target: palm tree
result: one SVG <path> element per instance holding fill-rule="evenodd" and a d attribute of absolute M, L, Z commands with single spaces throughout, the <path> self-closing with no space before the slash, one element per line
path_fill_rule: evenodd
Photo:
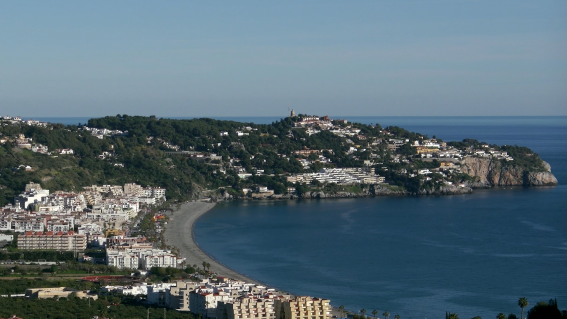
<path fill-rule="evenodd" d="M 365 317 L 366 310 L 364 308 L 360 310 L 360 312 L 363 318 L 364 317 Z"/>
<path fill-rule="evenodd" d="M 341 305 L 339 306 L 339 310 L 341 313 L 341 318 L 344 318 L 345 306 Z"/>
<path fill-rule="evenodd" d="M 378 312 L 377 310 L 373 310 L 372 313 L 374 317 L 374 319 L 376 319 L 376 314 L 377 316 Z"/>
<path fill-rule="evenodd" d="M 341 313 L 341 318 L 344 318 L 345 306 L 341 305 L 339 306 L 339 310 Z"/>
<path fill-rule="evenodd" d="M 339 309 L 341 313 L 341 318 L 344 318 L 344 312 L 345 308 L 344 305 L 340 305 L 339 308 Z"/>
<path fill-rule="evenodd" d="M 451 312 L 447 313 L 446 314 L 446 319 L 459 319 L 458 315 L 454 313 L 449 313 Z"/>
<path fill-rule="evenodd" d="M 383 316 L 386 318 L 384 319 L 388 319 L 390 315 L 389 312 L 385 311 L 383 314 Z"/>
<path fill-rule="evenodd" d="M 498 319 L 506 319 L 506 315 L 504 313 L 500 313 L 495 317 Z"/>
<path fill-rule="evenodd" d="M 394 318 L 396 319 L 400 319 L 401 318 L 399 314 L 396 314 Z"/>
<path fill-rule="evenodd" d="M 523 319 L 524 308 L 528 306 L 528 300 L 524 297 L 523 297 L 518 300 L 518 305 L 521 307 L 522 311 L 521 315 L 521 319 Z"/>

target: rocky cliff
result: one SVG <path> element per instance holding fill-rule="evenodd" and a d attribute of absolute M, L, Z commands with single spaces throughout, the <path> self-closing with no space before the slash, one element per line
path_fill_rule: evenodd
<path fill-rule="evenodd" d="M 550 186 L 557 185 L 558 181 L 552 173 L 548 163 L 543 162 L 545 171 L 533 172 L 524 169 L 513 165 L 502 165 L 501 161 L 488 158 L 472 157 L 466 157 L 461 163 L 461 171 L 466 174 L 472 176 L 477 177 L 476 181 L 472 181 L 467 184 L 474 188 L 486 188 L 494 186 Z"/>

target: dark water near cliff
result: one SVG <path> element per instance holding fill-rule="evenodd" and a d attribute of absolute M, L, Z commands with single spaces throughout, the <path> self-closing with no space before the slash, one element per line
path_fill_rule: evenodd
<path fill-rule="evenodd" d="M 268 284 L 293 293 L 330 298 L 334 306 L 342 304 L 348 309 L 357 310 L 364 308 L 369 312 L 376 308 L 380 313 L 386 310 L 403 318 L 443 318 L 445 311 L 457 312 L 461 318 L 471 318 L 477 315 L 493 319 L 499 312 L 520 314 L 517 299 L 525 295 L 530 302 L 530 307 L 539 301 L 557 297 L 560 309 L 567 308 L 567 117 L 549 118 L 402 118 L 383 118 L 348 118 L 354 121 L 398 126 L 447 140 L 461 140 L 467 137 L 498 144 L 516 144 L 530 147 L 552 165 L 552 171 L 560 181 L 560 186 L 549 188 L 523 188 L 488 190 L 478 190 L 472 195 L 433 197 L 376 198 L 332 200 L 224 203 L 202 217 L 196 224 L 196 239 L 203 249 L 231 268 Z"/>

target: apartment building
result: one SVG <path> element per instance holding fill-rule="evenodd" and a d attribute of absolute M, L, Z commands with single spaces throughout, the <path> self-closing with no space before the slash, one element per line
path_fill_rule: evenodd
<path fill-rule="evenodd" d="M 123 268 L 132 269 L 139 269 L 139 258 L 137 254 L 126 251 L 110 249 L 106 249 L 106 261 L 108 266 L 113 266 L 119 269 L 125 269 Z"/>
<path fill-rule="evenodd" d="M 277 319 L 331 319 L 332 308 L 330 304 L 330 300 L 310 297 L 306 296 L 301 296 L 285 300 L 275 299 L 275 312 L 278 314 Z"/>
<path fill-rule="evenodd" d="M 180 311 L 190 311 L 190 293 L 198 287 L 198 283 L 193 282 L 177 281 L 175 286 L 170 287 L 165 296 L 165 302 L 168 307 Z"/>
<path fill-rule="evenodd" d="M 160 284 L 148 285 L 147 290 L 147 301 L 149 304 L 153 304 L 158 306 L 163 307 L 167 306 L 166 300 L 166 296 L 171 287 L 175 285 L 175 283 L 158 283 Z"/>
<path fill-rule="evenodd" d="M 138 269 L 140 268 L 148 270 L 154 267 L 177 267 L 177 257 L 168 250 L 140 248 L 132 248 L 130 249 L 107 249 L 106 253 L 107 257 L 107 265 L 116 267 L 120 269 L 126 268 L 131 269 Z"/>
<path fill-rule="evenodd" d="M 151 249 L 145 249 L 140 251 L 140 259 L 142 268 L 149 270 L 153 267 L 177 267 L 177 256 L 171 253 L 172 252 L 167 250 Z"/>
<path fill-rule="evenodd" d="M 274 299 L 241 297 L 233 301 L 224 302 L 220 300 L 217 304 L 216 315 L 216 319 L 276 319 L 275 304 Z"/>
<path fill-rule="evenodd" d="M 85 235 L 76 234 L 72 231 L 67 232 L 26 232 L 25 234 L 18 237 L 18 249 L 25 250 L 45 250 L 68 251 L 81 252 L 85 250 L 87 242 Z"/>
<path fill-rule="evenodd" d="M 23 209 L 28 209 L 29 205 L 34 204 L 41 203 L 45 201 L 49 196 L 49 190 L 38 190 L 34 189 L 34 190 L 27 192 L 21 194 L 17 196 L 15 196 L 14 200 L 15 206 L 19 207 Z"/>
<path fill-rule="evenodd" d="M 201 314 L 201 316 L 211 318 L 216 318 L 216 310 L 218 302 L 227 302 L 231 300 L 231 298 L 229 294 L 222 292 L 216 293 L 211 289 L 198 289 L 190 292 L 190 311 L 196 314 Z"/>

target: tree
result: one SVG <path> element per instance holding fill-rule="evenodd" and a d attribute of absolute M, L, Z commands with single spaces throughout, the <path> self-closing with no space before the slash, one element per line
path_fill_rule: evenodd
<path fill-rule="evenodd" d="M 506 319 L 506 315 L 504 313 L 500 313 L 495 317 L 498 319 Z"/>
<path fill-rule="evenodd" d="M 297 185 L 296 186 L 296 192 L 297 196 L 301 198 L 304 194 L 308 192 L 309 190 L 308 186 L 307 186 L 304 184 L 299 184 Z"/>
<path fill-rule="evenodd" d="M 377 310 L 373 310 L 372 313 L 374 318 L 376 318 L 376 316 L 378 313 L 378 311 Z"/>
<path fill-rule="evenodd" d="M 521 315 L 521 319 L 525 318 L 523 316 L 524 312 L 524 308 L 528 306 L 528 301 L 525 297 L 521 297 L 518 301 L 518 305 L 520 306 L 522 310 Z"/>
<path fill-rule="evenodd" d="M 344 317 L 344 312 L 345 308 L 344 305 L 340 305 L 339 308 L 339 309 L 341 313 L 341 317 Z"/>
<path fill-rule="evenodd" d="M 479 316 L 476 316 L 471 319 L 483 319 Z"/>
<path fill-rule="evenodd" d="M 388 319 L 390 315 L 389 312 L 385 311 L 384 310 L 383 316 L 387 319 Z"/>
<path fill-rule="evenodd" d="M 396 314 L 394 318 L 396 319 L 400 319 L 401 318 L 399 314 Z"/>
<path fill-rule="evenodd" d="M 446 315 L 446 319 L 459 319 L 458 315 L 454 313 L 447 312 Z"/>
<path fill-rule="evenodd" d="M 515 314 L 511 313 L 508 315 L 508 319 L 518 319 L 518 318 Z"/>
<path fill-rule="evenodd" d="M 366 310 L 364 308 L 360 310 L 361 316 L 364 317 L 365 317 Z"/>
<path fill-rule="evenodd" d="M 528 311 L 527 316 L 528 319 L 559 319 L 563 318 L 563 317 L 557 306 L 556 301 L 550 299 L 549 303 L 545 302 L 538 302 L 533 308 Z"/>

